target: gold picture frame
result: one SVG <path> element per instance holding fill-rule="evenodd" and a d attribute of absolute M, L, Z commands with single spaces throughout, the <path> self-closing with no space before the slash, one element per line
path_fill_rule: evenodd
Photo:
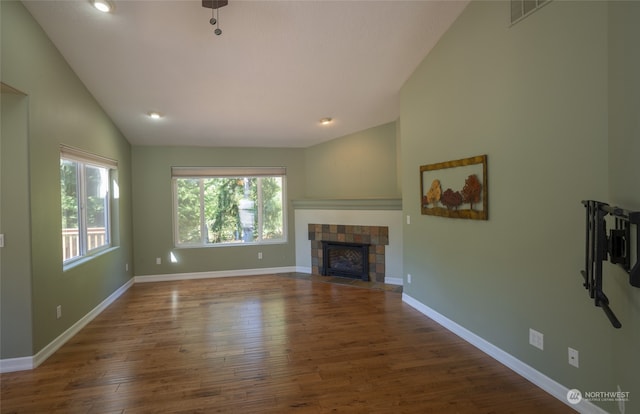
<path fill-rule="evenodd" d="M 488 193 L 487 154 L 468 158 L 420 166 L 421 206 L 421 214 L 426 215 L 431 215 L 443 217 L 482 220 L 488 220 Z"/>

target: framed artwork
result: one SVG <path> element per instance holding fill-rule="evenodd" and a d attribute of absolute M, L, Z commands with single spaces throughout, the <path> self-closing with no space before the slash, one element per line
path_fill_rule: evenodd
<path fill-rule="evenodd" d="M 483 220 L 488 220 L 488 188 L 487 165 L 487 154 L 468 158 L 420 166 L 421 206 L 421 214 L 426 215 L 431 215 L 444 217 Z"/>

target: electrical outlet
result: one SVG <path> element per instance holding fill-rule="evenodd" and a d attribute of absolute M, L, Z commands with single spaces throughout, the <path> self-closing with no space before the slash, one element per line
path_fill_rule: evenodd
<path fill-rule="evenodd" d="M 541 350 L 543 350 L 544 346 L 544 335 L 541 333 L 533 329 L 529 329 L 529 344 Z"/>
<path fill-rule="evenodd" d="M 4 234 L 0 234 L 0 247 L 4 247 Z"/>
<path fill-rule="evenodd" d="M 407 215 L 406 217 L 406 221 L 407 225 L 410 225 L 411 223 L 411 219 L 410 215 Z"/>
<path fill-rule="evenodd" d="M 156 260 L 156 264 L 158 265 L 162 264 L 160 263 L 162 262 L 160 257 L 157 257 Z"/>
<path fill-rule="evenodd" d="M 56 308 L 56 318 L 59 319 L 61 318 L 62 314 L 62 309 L 61 305 L 58 305 Z"/>
<path fill-rule="evenodd" d="M 258 259 L 262 259 L 263 257 L 263 256 L 262 252 L 258 252 Z"/>
<path fill-rule="evenodd" d="M 407 280 L 408 284 L 411 284 L 412 282 L 412 276 L 411 274 L 407 274 Z"/>
<path fill-rule="evenodd" d="M 125 265 L 125 271 L 129 272 L 127 271 L 129 271 L 129 266 L 127 262 Z"/>
<path fill-rule="evenodd" d="M 568 363 L 573 366 L 577 368 L 579 367 L 579 352 L 573 348 L 569 347 L 568 350 Z"/>

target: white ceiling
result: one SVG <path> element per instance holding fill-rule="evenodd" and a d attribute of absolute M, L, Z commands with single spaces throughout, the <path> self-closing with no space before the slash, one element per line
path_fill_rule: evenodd
<path fill-rule="evenodd" d="M 218 10 L 222 36 L 216 36 L 209 22 L 212 10 L 201 7 L 201 0 L 154 1 L 112 0 L 116 10 L 106 15 L 95 10 L 89 0 L 22 1 L 96 99 L 131 143 L 141 145 L 243 146 L 262 147 L 304 147 L 396 120 L 399 115 L 399 89 L 467 4 L 469 0 L 372 1 L 368 0 L 332 1 L 254 1 L 230 0 L 229 5 Z M 165 116 L 154 122 L 146 114 L 156 110 Z M 319 118 L 333 117 L 333 125 L 319 126 Z"/>

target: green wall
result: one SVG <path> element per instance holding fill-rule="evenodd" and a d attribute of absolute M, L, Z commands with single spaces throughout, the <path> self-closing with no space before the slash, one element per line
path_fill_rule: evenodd
<path fill-rule="evenodd" d="M 400 193 L 397 170 L 396 149 L 396 123 L 392 122 L 310 147 L 305 150 L 306 182 L 306 197 L 313 199 L 324 199 L 328 198 L 345 199 L 370 198 L 400 198 Z"/>
<path fill-rule="evenodd" d="M 5 247 L 0 248 L 0 309 L 1 325 L 0 347 L 3 356 L 16 356 L 31 355 L 32 334 L 31 287 L 31 261 L 30 246 L 31 240 L 29 216 L 29 184 L 27 131 L 28 125 L 28 98 L 22 94 L 2 93 L 1 102 L 0 165 L 0 232 L 5 235 Z"/>
<path fill-rule="evenodd" d="M 611 185 L 613 202 L 629 202 L 638 209 L 638 86 L 637 45 L 632 69 L 610 91 L 609 43 L 624 39 L 626 50 L 615 55 L 617 69 L 629 64 L 626 54 L 638 37 L 638 28 L 631 29 L 633 20 L 625 9 L 610 16 L 607 2 L 552 2 L 514 26 L 509 26 L 509 2 L 472 1 L 401 89 L 401 134 L 403 206 L 412 223 L 404 226 L 404 272 L 412 275 L 413 283 L 405 285 L 405 293 L 471 331 L 563 385 L 585 391 L 615 391 L 617 385 L 631 393 L 626 412 L 640 412 L 640 385 L 629 361 L 637 366 L 638 332 L 639 290 L 631 287 L 608 266 L 604 286 L 612 292 L 612 304 L 624 327 L 616 331 L 588 296 L 579 273 L 584 264 L 584 199 L 608 200 Z M 472 221 L 419 215 L 419 165 L 488 154 L 489 221 Z M 629 105 L 619 138 L 609 140 L 607 135 L 618 130 L 608 115 Z M 544 352 L 527 344 L 529 327 L 544 333 Z M 580 369 L 567 363 L 567 346 L 580 351 Z M 613 413 L 619 410 L 614 403 L 597 403 Z M 634 96 L 619 96 L 629 82 Z M 622 176 L 628 177 L 619 184 L 609 184 L 610 175 L 615 182 Z M 615 27 L 625 15 L 624 29 Z M 608 98 L 617 97 L 610 110 Z"/>
<path fill-rule="evenodd" d="M 30 261 L 30 268 L 21 265 L 20 272 L 2 272 L 2 308 L 16 309 L 15 301 L 31 309 L 31 321 L 23 320 L 32 330 L 32 339 L 22 331 L 16 331 L 15 324 L 2 324 L 2 359 L 34 355 L 70 327 L 131 278 L 133 273 L 125 271 L 125 265 L 132 262 L 132 240 L 130 167 L 131 161 L 130 146 L 74 73 L 45 34 L 20 2 L 2 1 L 2 33 L 2 82 L 25 93 L 28 97 L 26 110 L 28 138 L 25 157 L 15 160 L 17 171 L 28 176 L 28 202 L 30 206 L 29 219 L 31 226 L 30 248 L 20 253 L 25 261 Z M 59 147 L 62 143 L 119 161 L 118 170 L 120 197 L 114 204 L 116 219 L 112 230 L 116 240 L 116 246 L 105 253 L 65 271 L 62 267 L 61 224 L 59 170 Z M 31 288 L 30 296 L 26 287 L 4 290 L 7 285 L 16 285 L 16 278 L 30 278 Z M 3 192 L 19 193 L 27 182 L 17 181 L 6 188 L 3 168 Z M 3 134 L 3 147 L 5 139 L 12 141 L 25 138 Z M 62 305 L 62 318 L 56 320 L 56 308 Z M 7 244 L 16 239 L 13 235 L 6 234 Z M 2 223 L 7 220 L 3 209 Z M 27 227 L 20 229 L 23 237 Z M 3 165 L 7 160 L 3 150 Z"/>
<path fill-rule="evenodd" d="M 133 179 L 134 199 L 133 206 L 135 258 L 135 274 L 139 276 L 265 268 L 295 266 L 294 213 L 291 200 L 303 198 L 305 181 L 304 154 L 302 149 L 227 148 L 179 147 L 153 147 L 135 146 L 133 150 Z M 285 166 L 287 170 L 287 189 L 288 242 L 284 244 L 259 245 L 234 247 L 230 246 L 174 249 L 173 236 L 173 209 L 171 175 L 171 166 Z M 178 263 L 170 263 L 169 256 L 173 251 Z M 263 259 L 258 259 L 258 252 L 263 252 Z M 162 264 L 156 265 L 157 257 L 161 258 Z"/>

